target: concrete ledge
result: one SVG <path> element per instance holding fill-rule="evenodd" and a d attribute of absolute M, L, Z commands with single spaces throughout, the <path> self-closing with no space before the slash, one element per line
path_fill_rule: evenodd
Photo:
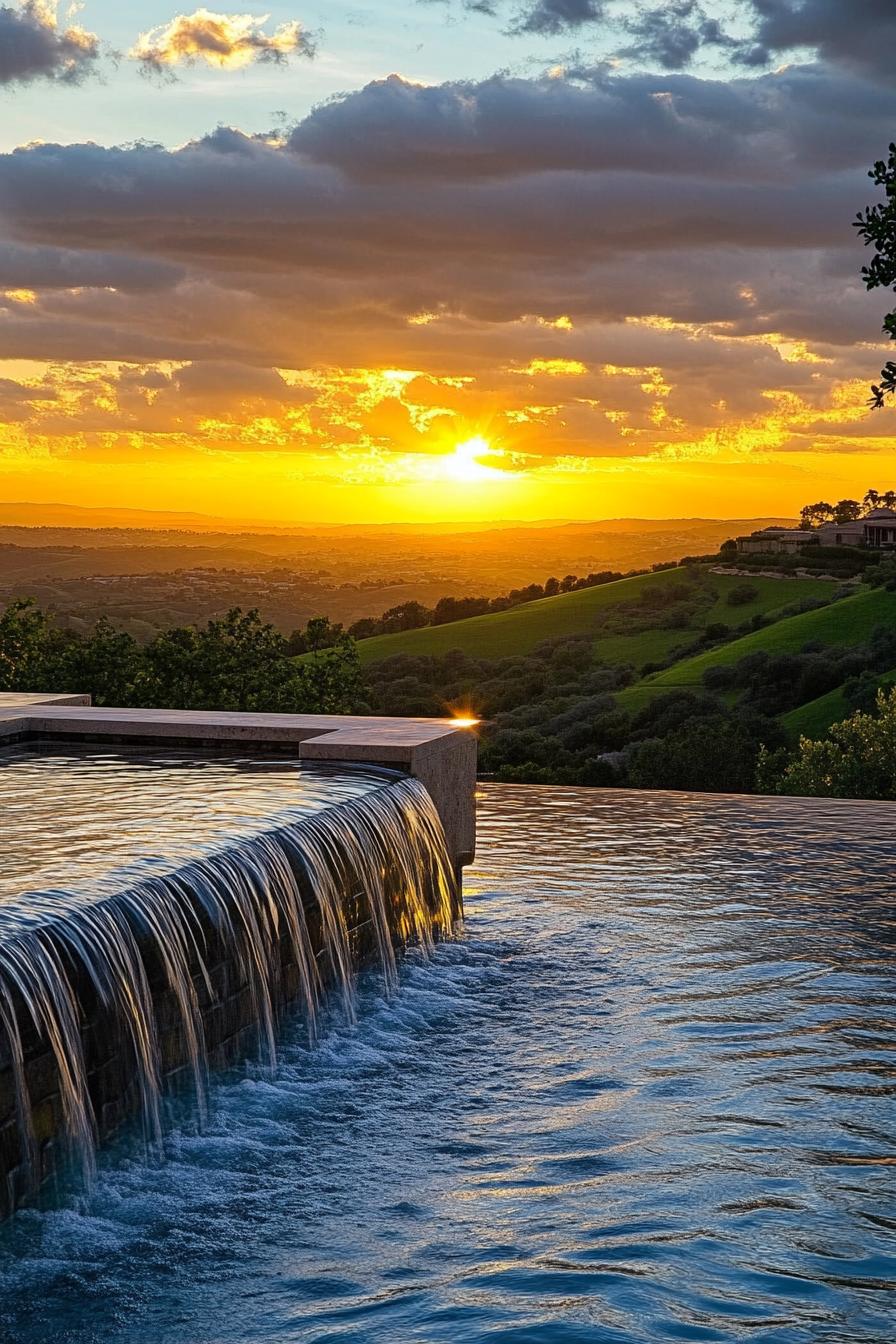
<path fill-rule="evenodd" d="M 89 706 L 91 702 L 91 696 L 83 694 L 24 694 L 16 692 L 0 692 L 0 712 L 5 707 L 16 709 L 31 706 L 50 705 L 73 706 Z"/>
<path fill-rule="evenodd" d="M 0 697 L 0 745 L 31 737 L 189 745 L 230 744 L 293 750 L 299 760 L 378 764 L 401 770 L 421 780 L 430 793 L 442 819 L 451 855 L 457 868 L 470 863 L 475 855 L 475 814 L 476 736 L 469 726 L 461 727 L 449 720 L 377 718 L 371 717 L 101 708 L 91 707 L 89 696 L 3 693 Z"/>

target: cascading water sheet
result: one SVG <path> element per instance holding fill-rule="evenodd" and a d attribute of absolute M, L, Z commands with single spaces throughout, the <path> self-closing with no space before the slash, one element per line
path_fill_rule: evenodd
<path fill-rule="evenodd" d="M 261 1061 L 274 1066 L 278 1012 L 286 1001 L 297 1000 L 312 1038 L 321 999 L 332 990 L 351 1017 L 358 928 L 362 928 L 389 989 L 396 979 L 396 945 L 411 942 L 427 947 L 451 931 L 457 893 L 439 817 L 424 787 L 414 780 L 371 769 L 308 769 L 287 761 L 34 751 L 14 753 L 0 761 L 0 802 L 6 835 L 0 873 L 0 1018 L 20 1145 L 20 1195 L 38 1187 L 44 1165 L 34 1124 L 29 1071 L 41 1050 L 52 1057 L 58 1079 L 59 1138 L 89 1180 L 103 1119 L 97 1112 L 85 1036 L 92 1018 L 120 1037 L 134 1074 L 130 1109 L 139 1115 L 149 1149 L 160 1143 L 167 1058 L 159 1022 L 160 985 L 174 1008 L 178 1073 L 188 1072 L 200 1117 L 205 1108 L 209 1011 L 216 1008 L 215 962 L 249 999 L 245 1012 Z"/>

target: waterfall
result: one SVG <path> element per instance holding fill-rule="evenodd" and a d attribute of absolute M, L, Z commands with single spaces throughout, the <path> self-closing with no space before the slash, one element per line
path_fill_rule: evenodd
<path fill-rule="evenodd" d="M 365 952 L 378 964 L 389 992 L 397 978 L 396 946 L 414 942 L 426 948 L 452 931 L 458 895 L 439 816 L 425 788 L 414 779 L 396 777 L 362 796 L 230 842 L 175 870 L 90 901 L 66 903 L 58 891 L 27 899 L 14 910 L 0 905 L 0 1036 L 5 1032 L 14 1086 L 24 1188 L 33 1193 L 42 1181 L 40 1145 L 33 1121 L 35 1098 L 30 1095 L 28 1064 L 38 1046 L 52 1059 L 58 1077 L 59 1135 L 66 1157 L 89 1182 L 99 1137 L 113 1126 L 97 1112 L 85 1040 L 100 1020 L 127 1063 L 131 1110 L 138 1114 L 148 1152 L 158 1152 L 162 1136 L 166 1077 L 188 1078 L 200 1122 L 206 1110 L 208 1072 L 229 1041 L 240 1046 L 250 1023 L 256 1057 L 270 1069 L 277 1063 L 277 1018 L 286 1003 L 296 1003 L 313 1041 L 323 997 L 333 991 L 347 1016 L 354 1016 L 354 970 Z"/>

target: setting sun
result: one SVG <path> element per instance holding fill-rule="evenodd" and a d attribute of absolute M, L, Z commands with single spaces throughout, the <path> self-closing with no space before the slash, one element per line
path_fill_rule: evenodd
<path fill-rule="evenodd" d="M 497 451 L 483 436 L 475 436 L 458 444 L 454 452 L 447 459 L 447 469 L 453 479 L 462 483 L 471 483 L 495 477 L 502 474 L 494 468 L 483 464 L 479 459 L 485 456 L 496 457 Z"/>

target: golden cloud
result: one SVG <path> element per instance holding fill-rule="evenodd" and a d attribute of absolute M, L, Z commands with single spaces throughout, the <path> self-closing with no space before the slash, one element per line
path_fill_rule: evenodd
<path fill-rule="evenodd" d="M 129 55 L 147 69 L 160 72 L 180 64 L 194 64 L 201 61 L 225 70 L 243 67 L 257 60 L 281 62 L 293 54 L 312 56 L 314 44 L 298 21 L 283 22 L 273 33 L 266 33 L 262 26 L 265 21 L 246 14 L 222 14 L 201 8 L 189 15 L 178 15 L 167 24 L 159 26 L 141 35 Z"/>
<path fill-rule="evenodd" d="M 548 376 L 552 377 L 573 376 L 584 376 L 588 371 L 586 365 L 577 359 L 559 358 L 545 358 L 537 357 L 530 360 L 528 364 L 520 371 L 530 376 Z"/>

